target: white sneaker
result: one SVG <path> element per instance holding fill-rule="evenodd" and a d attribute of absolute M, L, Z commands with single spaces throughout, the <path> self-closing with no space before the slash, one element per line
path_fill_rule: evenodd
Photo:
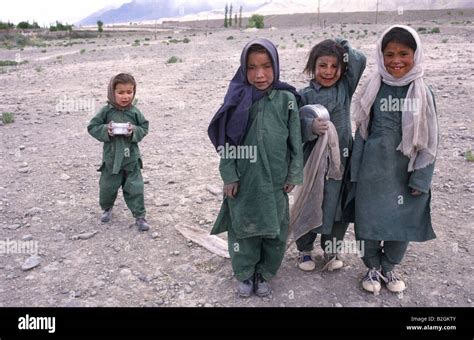
<path fill-rule="evenodd" d="M 386 278 L 382 275 L 380 271 L 375 268 L 372 268 L 367 272 L 365 276 L 362 280 L 362 285 L 363 289 L 369 292 L 371 292 L 375 295 L 378 295 L 381 289 L 381 280 L 386 280 Z"/>
<path fill-rule="evenodd" d="M 315 268 L 315 263 L 312 258 L 311 256 L 311 252 L 301 252 L 299 253 L 298 264 L 298 268 L 302 270 L 303 271 L 313 271 Z"/>
<path fill-rule="evenodd" d="M 326 270 L 331 272 L 338 269 L 342 268 L 344 264 L 337 254 L 329 254 L 325 253 L 324 256 L 325 264 L 322 270 L 322 271 Z"/>
<path fill-rule="evenodd" d="M 386 280 L 385 282 L 388 290 L 392 292 L 397 293 L 404 291 L 406 289 L 406 285 L 404 281 L 401 279 L 400 275 L 393 270 L 392 271 L 384 273 Z"/>

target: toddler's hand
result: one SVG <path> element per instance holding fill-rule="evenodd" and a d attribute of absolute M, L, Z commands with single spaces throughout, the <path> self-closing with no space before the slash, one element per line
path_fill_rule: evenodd
<path fill-rule="evenodd" d="M 415 189 L 412 189 L 411 191 L 411 195 L 416 196 L 418 196 L 422 194 L 423 193 Z"/>
<path fill-rule="evenodd" d="M 289 193 L 294 189 L 295 185 L 289 184 L 285 184 L 284 187 L 284 191 L 285 193 Z"/>
<path fill-rule="evenodd" d="M 226 197 L 233 198 L 237 195 L 239 182 L 235 182 L 224 185 L 223 191 Z"/>
<path fill-rule="evenodd" d="M 115 122 L 112 121 L 111 120 L 107 126 L 108 131 L 108 135 L 112 137 L 114 136 L 112 124 Z"/>
<path fill-rule="evenodd" d="M 320 136 L 325 134 L 328 128 L 328 126 L 327 122 L 320 118 L 317 118 L 313 120 L 312 129 L 313 133 L 318 135 L 319 136 Z"/>
<path fill-rule="evenodd" d="M 131 136 L 133 133 L 134 129 L 134 125 L 132 125 L 129 121 L 128 125 L 129 124 L 128 128 L 128 132 L 127 136 Z"/>

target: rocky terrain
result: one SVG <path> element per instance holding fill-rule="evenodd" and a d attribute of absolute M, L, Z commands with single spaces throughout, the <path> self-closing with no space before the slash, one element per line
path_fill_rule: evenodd
<path fill-rule="evenodd" d="M 13 113 L 16 121 L 0 126 L 0 241 L 29 242 L 38 246 L 37 256 L 13 251 L 0 253 L 0 306 L 276 306 L 344 306 L 472 306 L 474 285 L 473 262 L 474 163 L 466 160 L 466 151 L 474 149 L 474 122 L 472 110 L 474 63 L 473 24 L 450 20 L 436 21 L 419 19 L 410 23 L 414 28 L 439 29 L 440 33 L 422 34 L 426 59 L 425 81 L 433 88 L 438 109 L 441 139 L 432 190 L 432 217 L 437 239 L 423 243 L 412 243 L 399 270 L 406 279 L 408 289 L 400 296 L 383 289 L 379 296 L 368 295 L 359 285 L 366 268 L 355 254 L 345 254 L 345 268 L 336 272 L 320 272 L 323 262 L 320 249 L 315 250 L 317 270 L 307 274 L 296 268 L 297 251 L 294 246 L 289 248 L 279 273 L 272 281 L 274 292 L 269 298 L 238 299 L 235 293 L 236 282 L 229 261 L 187 240 L 176 230 L 177 226 L 189 226 L 210 230 L 220 208 L 222 185 L 218 171 L 218 158 L 206 134 L 209 121 L 222 102 L 228 83 L 238 66 L 241 49 L 252 37 L 267 37 L 279 45 L 282 79 L 301 89 L 308 81 L 302 73 L 310 47 L 325 38 L 343 36 L 369 57 L 362 83 L 373 68 L 375 42 L 387 24 L 332 24 L 323 29 L 313 26 L 295 27 L 288 25 L 259 31 L 219 30 L 210 31 L 198 30 L 160 32 L 155 40 L 152 32 L 115 32 L 99 38 L 75 39 L 76 44 L 64 46 L 68 41 L 50 41 L 48 47 L 0 50 L 0 60 L 29 61 L 23 64 L 0 68 L 1 99 L 0 111 Z M 112 75 L 124 71 L 131 72 L 138 81 L 137 105 L 150 122 L 150 133 L 139 146 L 143 155 L 146 203 L 151 231 L 139 234 L 120 193 L 116 203 L 112 223 L 99 225 L 98 186 L 101 144 L 88 135 L 86 128 L 89 121 L 105 102 L 107 84 Z M 352 225 L 346 239 L 355 239 Z M 178 63 L 166 62 L 175 55 Z"/>

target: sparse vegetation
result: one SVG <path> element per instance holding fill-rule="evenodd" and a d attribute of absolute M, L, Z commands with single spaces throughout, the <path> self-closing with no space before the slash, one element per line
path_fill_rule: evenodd
<path fill-rule="evenodd" d="M 189 38 L 185 37 L 182 42 L 185 43 L 189 43 L 191 40 Z"/>
<path fill-rule="evenodd" d="M 13 23 L 7 22 L 7 23 L 0 21 L 0 29 L 11 29 L 15 28 L 15 25 Z"/>
<path fill-rule="evenodd" d="M 182 61 L 183 60 L 175 56 L 173 56 L 169 58 L 166 63 L 169 64 L 177 63 L 181 63 Z"/>
<path fill-rule="evenodd" d="M 66 23 L 65 25 L 58 21 L 56 21 L 56 25 L 51 25 L 49 29 L 49 30 L 53 32 L 60 31 L 67 31 L 71 32 L 73 27 L 73 25 L 70 25 Z"/>
<path fill-rule="evenodd" d="M 3 112 L 2 115 L 2 122 L 5 124 L 9 124 L 14 122 L 15 120 L 14 114 L 10 112 Z"/>
<path fill-rule="evenodd" d="M 16 66 L 18 63 L 16 61 L 8 60 L 0 60 L 0 67 L 3 66 Z"/>
<path fill-rule="evenodd" d="M 37 22 L 33 22 L 33 24 L 29 24 L 29 22 L 27 21 L 21 21 L 23 22 L 19 22 L 16 27 L 18 28 L 16 29 L 39 29 L 40 27 Z"/>
<path fill-rule="evenodd" d="M 86 49 L 81 49 L 80 52 L 80 54 L 84 54 L 86 51 Z"/>
<path fill-rule="evenodd" d="M 440 31 L 439 27 L 434 27 L 431 31 L 431 33 L 440 33 Z"/>
<path fill-rule="evenodd" d="M 250 28 L 256 28 L 260 29 L 264 28 L 264 17 L 263 15 L 253 14 L 249 19 L 247 27 Z"/>
<path fill-rule="evenodd" d="M 442 43 L 447 43 L 448 41 L 448 39 L 444 39 L 443 38 Z"/>
<path fill-rule="evenodd" d="M 474 162 L 474 153 L 470 150 L 469 150 L 465 152 L 465 157 L 466 161 L 470 162 Z"/>
<path fill-rule="evenodd" d="M 233 36 L 229 36 L 225 39 L 228 40 L 232 40 L 235 38 Z"/>
<path fill-rule="evenodd" d="M 26 64 L 29 62 L 26 60 L 24 60 L 19 62 L 11 60 L 0 60 L 0 67 L 9 66 L 15 66 L 19 65 Z"/>

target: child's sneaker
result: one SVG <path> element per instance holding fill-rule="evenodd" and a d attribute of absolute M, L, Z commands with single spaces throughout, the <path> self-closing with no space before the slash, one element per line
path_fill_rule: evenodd
<path fill-rule="evenodd" d="M 404 282 L 401 278 L 399 274 L 393 270 L 388 272 L 384 273 L 386 280 L 385 282 L 388 290 L 392 292 L 397 293 L 404 291 L 406 288 L 406 286 Z"/>
<path fill-rule="evenodd" d="M 148 231 L 150 227 L 145 219 L 146 218 L 137 218 L 136 220 L 136 224 L 138 228 L 139 231 Z"/>
<path fill-rule="evenodd" d="M 243 281 L 239 281 L 237 292 L 239 297 L 244 298 L 250 297 L 250 296 L 254 289 L 254 286 L 253 277 Z"/>
<path fill-rule="evenodd" d="M 323 271 L 327 270 L 332 272 L 333 271 L 339 269 L 343 267 L 343 261 L 338 257 L 340 256 L 336 254 L 332 254 L 324 253 L 324 256 L 325 264 L 322 270 Z"/>
<path fill-rule="evenodd" d="M 375 295 L 378 295 L 380 291 L 381 287 L 381 279 L 385 281 L 386 280 L 384 276 L 382 275 L 380 271 L 375 268 L 373 268 L 369 270 L 365 276 L 362 281 L 362 285 L 363 289 L 369 292 L 371 292 Z"/>
<path fill-rule="evenodd" d="M 112 208 L 110 208 L 103 211 L 101 218 L 101 223 L 106 223 L 110 222 L 112 215 Z"/>
<path fill-rule="evenodd" d="M 303 271 L 313 271 L 315 268 L 315 263 L 312 258 L 310 252 L 301 252 L 299 253 L 298 264 L 298 268 L 302 270 Z"/>
<path fill-rule="evenodd" d="M 260 273 L 255 273 L 255 279 L 254 277 L 255 282 L 254 284 L 255 288 L 255 292 L 257 296 L 261 297 L 265 297 L 271 294 L 272 290 L 270 284 L 264 279 Z"/>

